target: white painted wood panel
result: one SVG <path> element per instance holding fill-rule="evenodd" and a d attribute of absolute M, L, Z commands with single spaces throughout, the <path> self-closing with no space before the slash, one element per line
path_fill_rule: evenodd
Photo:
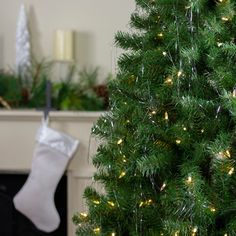
<path fill-rule="evenodd" d="M 72 216 L 77 212 L 85 211 L 86 209 L 85 202 L 83 198 L 83 193 L 85 188 L 92 183 L 92 177 L 95 170 L 91 163 L 91 158 L 96 152 L 98 142 L 95 138 L 91 136 L 91 129 L 93 125 L 102 114 L 101 112 L 63 112 L 50 112 L 50 122 L 49 126 L 72 136 L 80 141 L 79 147 L 73 158 L 67 167 L 68 191 L 67 189 L 68 201 L 67 205 L 68 211 L 68 236 L 75 236 L 75 227 L 72 222 Z M 0 172 L 29 172 L 30 170 L 35 143 L 35 134 L 42 121 L 42 112 L 38 111 L 28 110 L 24 111 L 20 110 L 7 111 L 3 110 L 0 113 Z"/>

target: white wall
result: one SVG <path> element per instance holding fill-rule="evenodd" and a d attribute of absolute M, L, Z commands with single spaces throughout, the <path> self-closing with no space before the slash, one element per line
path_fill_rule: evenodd
<path fill-rule="evenodd" d="M 115 73 L 114 63 L 117 59 L 117 50 L 119 54 L 119 49 L 114 48 L 114 34 L 119 30 L 129 31 L 129 27 L 128 23 L 131 15 L 135 8 L 134 0 L 26 0 L 22 1 L 14 0 L 0 0 L 1 7 L 0 8 L 0 68 L 14 67 L 15 59 L 15 39 L 16 25 L 19 12 L 20 4 L 24 3 L 27 10 L 33 47 L 33 53 L 38 60 L 45 58 L 52 59 L 53 55 L 53 34 L 56 29 L 72 29 L 76 31 L 76 48 L 75 52 L 79 67 L 91 67 L 100 66 L 101 77 L 110 72 Z"/>

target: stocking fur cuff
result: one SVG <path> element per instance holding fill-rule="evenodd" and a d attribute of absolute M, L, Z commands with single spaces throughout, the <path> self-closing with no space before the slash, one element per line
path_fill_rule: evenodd
<path fill-rule="evenodd" d="M 65 134 L 48 127 L 48 126 L 43 124 L 38 130 L 36 137 L 36 139 L 38 142 L 48 146 L 61 152 L 66 155 L 66 156 L 71 157 L 76 150 L 79 143 L 79 141 Z"/>

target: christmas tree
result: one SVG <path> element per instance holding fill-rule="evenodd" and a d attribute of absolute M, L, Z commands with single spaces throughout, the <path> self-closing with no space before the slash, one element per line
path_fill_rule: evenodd
<path fill-rule="evenodd" d="M 126 50 L 120 57 L 118 62 L 119 68 L 116 78 L 110 84 L 110 111 L 98 120 L 92 132 L 104 141 L 98 149 L 92 163 L 98 168 L 93 179 L 104 186 L 104 192 L 100 193 L 92 187 L 88 187 L 84 193 L 90 211 L 74 216 L 74 221 L 77 225 L 77 235 L 126 236 L 149 236 L 216 235 L 229 236 L 236 235 L 236 131 L 235 127 L 236 117 L 236 70 L 235 63 L 236 55 L 235 34 L 236 30 L 235 5 L 236 1 L 232 0 L 136 0 L 136 10 L 131 16 L 131 33 L 118 32 L 115 39 L 118 46 Z"/>

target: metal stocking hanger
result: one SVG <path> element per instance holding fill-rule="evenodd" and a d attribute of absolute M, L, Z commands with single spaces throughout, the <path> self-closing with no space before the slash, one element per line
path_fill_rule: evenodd
<path fill-rule="evenodd" d="M 43 108 L 44 114 L 44 121 L 48 122 L 47 121 L 49 117 L 49 113 L 51 109 L 52 110 L 51 104 L 52 92 L 52 84 L 50 80 L 47 80 L 46 84 L 46 88 L 45 95 L 46 105 L 44 109 Z"/>

